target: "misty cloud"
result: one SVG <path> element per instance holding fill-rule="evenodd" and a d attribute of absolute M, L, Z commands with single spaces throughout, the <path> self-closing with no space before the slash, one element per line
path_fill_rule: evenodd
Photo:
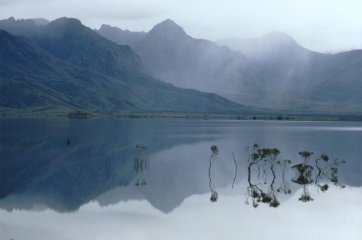
<path fill-rule="evenodd" d="M 145 0 L 134 1 L 130 0 L 98 0 L 92 1 L 80 0 L 75 2 L 70 0 L 42 0 L 38 1 L 24 0 L 13 1 L 5 0 L 0 0 L 0 18 L 7 18 L 11 16 L 18 18 L 26 18 L 43 17 L 51 20 L 64 16 L 79 18 L 85 24 L 93 28 L 97 28 L 104 23 L 136 31 L 147 31 L 156 24 L 167 18 L 173 19 L 179 24 L 185 28 L 186 32 L 195 37 L 216 40 L 226 38 L 242 38 L 259 37 L 268 32 L 276 30 L 286 32 L 293 36 L 302 45 L 315 51 L 330 52 L 362 48 L 362 23 L 359 16 L 362 11 L 362 2 L 358 0 L 321 0 L 317 1 L 309 0 L 298 1 L 276 0 L 258 0 L 254 1 L 242 0 L 201 0 L 197 1 L 187 0 L 176 0 L 172 1 L 160 0 L 149 1 Z"/>
<path fill-rule="evenodd" d="M 6 0 L 0 3 L 3 7 L 0 11 L 1 18 L 6 18 L 12 16 L 19 18 L 26 18 L 43 17 L 52 20 L 63 16 L 79 18 L 83 22 L 91 27 L 95 27 L 95 26 L 107 21 L 114 22 L 118 20 L 133 20 L 142 21 L 142 19 L 147 19 L 162 14 L 162 7 L 156 6 L 149 1 L 144 0 L 138 1 L 125 0 L 123 1 L 108 0 L 104 1 L 93 1 L 79 0 L 75 2 L 70 0 L 58 1 L 60 0 L 42 0 L 37 2 L 26 0 L 21 0 L 16 2 L 12 1 L 12 2 Z"/>
<path fill-rule="evenodd" d="M 4 7 L 5 6 L 15 6 L 21 4 L 32 3 L 34 6 L 34 1 L 30 0 L 15 0 L 17 1 L 11 0 L 0 0 L 0 6 Z M 37 4 L 46 2 L 47 3 L 51 2 L 60 1 L 58 0 L 37 0 Z"/>

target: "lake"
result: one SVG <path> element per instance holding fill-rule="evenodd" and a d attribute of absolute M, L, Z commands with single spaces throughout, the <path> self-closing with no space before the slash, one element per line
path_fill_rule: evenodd
<path fill-rule="evenodd" d="M 362 239 L 362 122 L 249 121 L 118 119 L 70 120 L 41 120 L 23 119 L 19 120 L 1 119 L 0 124 L 0 239 L 72 240 L 87 239 L 265 239 Z"/>

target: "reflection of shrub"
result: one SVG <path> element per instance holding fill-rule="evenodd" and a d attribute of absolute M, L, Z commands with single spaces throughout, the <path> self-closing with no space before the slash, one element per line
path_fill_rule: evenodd
<path fill-rule="evenodd" d="M 292 166 L 292 169 L 296 171 L 297 177 L 292 180 L 294 182 L 301 185 L 308 184 L 312 183 L 314 181 L 312 177 L 312 172 L 314 168 L 310 165 L 302 164 L 299 164 Z"/>
<path fill-rule="evenodd" d="M 292 168 L 296 168 L 299 172 L 303 174 L 308 173 L 310 173 L 313 169 L 314 168 L 310 165 L 302 164 L 299 164 L 292 166 Z"/>
<path fill-rule="evenodd" d="M 273 200 L 272 199 L 268 194 L 262 193 L 261 195 L 262 199 L 261 197 L 261 202 L 265 203 L 269 203 Z"/>
<path fill-rule="evenodd" d="M 329 158 L 327 154 L 322 154 L 321 157 L 322 160 L 327 161 L 329 160 Z"/>
<path fill-rule="evenodd" d="M 326 191 L 327 191 L 329 187 L 328 184 L 326 184 L 320 187 L 321 191 L 325 192 Z"/>
<path fill-rule="evenodd" d="M 211 148 L 212 154 L 217 155 L 218 153 L 218 147 L 215 145 L 211 145 L 210 150 Z"/>
<path fill-rule="evenodd" d="M 212 202 L 216 202 L 218 198 L 218 193 L 214 190 L 212 182 L 211 173 L 212 163 L 218 153 L 218 147 L 215 145 L 211 145 L 211 147 L 210 148 L 212 153 L 210 157 L 209 164 L 209 169 L 208 173 L 209 179 L 209 187 L 211 192 L 212 192 L 210 200 Z"/>
<path fill-rule="evenodd" d="M 297 200 L 304 202 L 313 201 L 313 199 L 309 194 L 305 193 L 301 194 L 303 195 Z"/>
<path fill-rule="evenodd" d="M 279 206 L 280 205 L 279 201 L 278 201 L 275 199 L 274 199 L 270 202 L 269 206 L 270 204 L 270 207 L 274 207 L 275 208 Z"/>
<path fill-rule="evenodd" d="M 134 169 L 137 175 L 137 181 L 135 185 L 138 186 L 142 186 L 147 185 L 147 183 L 144 176 L 144 173 L 148 167 L 148 164 L 146 159 L 145 158 L 145 153 L 148 148 L 147 146 L 143 145 L 136 145 L 136 148 L 139 152 L 139 156 L 134 159 Z"/>
<path fill-rule="evenodd" d="M 210 198 L 211 203 L 212 202 L 216 202 L 218 198 L 218 193 L 214 191 L 213 190 Z"/>
<path fill-rule="evenodd" d="M 303 151 L 299 152 L 299 154 L 300 155 L 305 159 L 309 158 L 312 154 L 313 156 L 313 152 L 306 151 Z"/>
<path fill-rule="evenodd" d="M 255 208 L 263 203 L 275 208 L 279 206 L 278 193 L 291 194 L 292 191 L 288 184 L 290 180 L 285 178 L 285 173 L 291 169 L 295 171 L 296 175 L 291 181 L 295 183 L 303 186 L 303 194 L 297 199 L 302 202 L 309 202 L 313 200 L 307 189 L 307 185 L 314 183 L 322 192 L 326 192 L 329 188 L 329 184 L 319 185 L 319 178 L 326 178 L 337 186 L 338 182 L 337 172 L 338 174 L 338 165 L 346 162 L 338 159 L 331 161 L 328 155 L 324 153 L 320 155 L 314 160 L 315 166 L 308 163 L 309 159 L 314 153 L 309 151 L 302 151 L 298 152 L 303 161 L 292 166 L 292 161 L 288 159 L 282 160 L 278 159 L 281 150 L 274 148 L 261 148 L 258 144 L 254 144 L 252 148 L 248 148 L 248 155 L 247 180 L 248 182 L 246 204 L 252 201 L 252 206 Z M 218 149 L 217 145 L 210 145 L 211 153 L 209 169 L 209 176 L 210 180 L 209 185 L 211 193 L 210 202 L 216 202 L 218 198 L 218 194 L 214 189 L 211 179 L 211 166 L 213 161 L 218 153 Z M 234 160 L 236 170 L 232 186 L 233 188 L 236 177 L 237 171 L 237 164 L 235 159 L 234 152 L 231 153 Z M 280 182 L 279 188 L 274 187 L 276 182 Z M 259 180 L 264 180 L 264 184 L 268 184 L 268 188 Z M 279 170 L 274 167 L 279 165 Z M 316 171 L 314 171 L 316 166 Z"/>

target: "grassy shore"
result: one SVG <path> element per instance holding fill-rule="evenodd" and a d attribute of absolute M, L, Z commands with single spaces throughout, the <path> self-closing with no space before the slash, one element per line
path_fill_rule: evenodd
<path fill-rule="evenodd" d="M 238 114 L 234 113 L 229 114 L 219 113 L 188 113 L 166 112 L 103 112 L 83 111 L 81 110 L 77 111 L 65 109 L 37 109 L 33 110 L 24 110 L 20 111 L 10 110 L 0 110 L 0 118 L 35 118 L 33 119 L 42 118 L 57 119 L 61 118 L 66 119 L 86 119 L 103 118 L 136 119 L 182 119 L 227 120 L 276 120 L 299 121 L 362 121 L 362 114 L 335 114 L 313 113 L 301 113 L 279 112 L 255 113 Z"/>

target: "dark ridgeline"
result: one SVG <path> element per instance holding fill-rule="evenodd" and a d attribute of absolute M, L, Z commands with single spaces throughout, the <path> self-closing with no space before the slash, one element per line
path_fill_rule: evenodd
<path fill-rule="evenodd" d="M 94 111 L 141 111 L 194 112 L 233 113 L 251 110 L 214 94 L 200 92 L 195 90 L 178 88 L 149 76 L 144 69 L 139 58 L 130 47 L 116 44 L 102 37 L 92 30 L 82 25 L 78 19 L 61 18 L 44 25 L 36 25 L 33 20 L 18 20 L 10 19 L 0 21 L 0 39 L 1 45 L 0 66 L 0 103 L 1 107 L 17 109 L 42 109 L 46 108 L 75 109 Z"/>
<path fill-rule="evenodd" d="M 135 32 L 127 30 L 123 30 L 117 27 L 112 26 L 104 24 L 103 23 L 99 30 L 94 30 L 97 32 L 102 36 L 108 39 L 121 45 L 126 45 L 133 46 L 133 44 L 137 42 L 141 39 L 146 35 L 146 32 Z"/>

